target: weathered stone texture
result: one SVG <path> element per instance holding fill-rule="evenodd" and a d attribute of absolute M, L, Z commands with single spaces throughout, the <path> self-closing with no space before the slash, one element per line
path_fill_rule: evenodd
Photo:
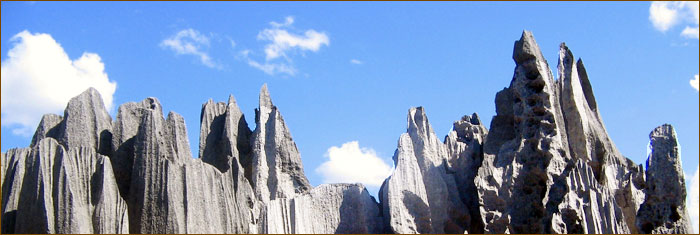
<path fill-rule="evenodd" d="M 509 86 L 495 95 L 496 114 L 487 129 L 477 114 L 467 115 L 453 123 L 453 128 L 442 141 L 435 134 L 423 107 L 409 108 L 406 133 L 401 134 L 393 157 L 395 169 L 379 189 L 379 204 L 361 184 L 328 184 L 312 187 L 305 175 L 299 151 L 279 110 L 272 102 L 266 84 L 261 88 L 258 107 L 255 111 L 255 129 L 251 130 L 233 95 L 225 102 L 206 101 L 201 108 L 199 148 L 193 159 L 183 116 L 171 111 L 164 119 L 161 103 L 153 97 L 119 106 L 114 122 L 105 109 L 99 93 L 93 87 L 70 100 L 62 116 L 48 113 L 42 117 L 28 148 L 12 148 L 0 156 L 0 183 L 2 188 L 1 233 L 690 233 L 690 223 L 685 202 L 685 182 L 675 130 L 666 123 L 650 133 L 651 151 L 645 166 L 635 163 L 621 154 L 609 136 L 602 120 L 588 75 L 581 59 L 576 60 L 566 44 L 560 44 L 556 81 L 531 32 L 525 31 L 513 47 L 515 70 Z"/>

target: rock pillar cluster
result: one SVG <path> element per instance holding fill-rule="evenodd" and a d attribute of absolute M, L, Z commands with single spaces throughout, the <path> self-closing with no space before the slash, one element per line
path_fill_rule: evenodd
<path fill-rule="evenodd" d="M 99 93 L 91 88 L 70 100 L 63 115 L 47 114 L 42 117 L 29 147 L 11 149 L 1 155 L 0 182 L 2 188 L 1 233 L 692 233 L 686 203 L 685 181 L 675 129 L 666 123 L 650 133 L 651 152 L 645 165 L 637 164 L 622 155 L 608 135 L 594 96 L 591 84 L 581 59 L 576 60 L 566 44 L 560 44 L 556 81 L 531 32 L 525 31 L 513 47 L 515 70 L 509 86 L 495 95 L 496 114 L 487 129 L 477 114 L 467 115 L 453 123 L 453 129 L 441 140 L 434 132 L 424 107 L 409 108 L 406 133 L 401 134 L 393 157 L 395 169 L 380 188 L 377 202 L 361 184 L 325 184 L 313 187 L 306 177 L 299 151 L 279 110 L 273 103 L 265 84 L 260 91 L 259 106 L 255 111 L 255 129 L 251 130 L 234 97 L 230 96 L 227 102 L 208 101 L 202 105 L 198 156 L 193 158 L 183 117 L 172 111 L 164 118 L 161 103 L 153 97 L 120 105 L 114 121 L 107 112 Z"/>

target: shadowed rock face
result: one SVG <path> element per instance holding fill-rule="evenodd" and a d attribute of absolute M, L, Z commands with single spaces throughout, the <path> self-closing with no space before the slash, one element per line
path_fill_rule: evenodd
<path fill-rule="evenodd" d="M 526 31 L 514 46 L 513 56 L 516 66 L 509 86 L 495 95 L 496 114 L 487 130 L 476 113 L 454 122 L 452 131 L 441 142 L 429 122 L 424 107 L 410 108 L 406 133 L 401 134 L 394 157 L 395 169 L 380 188 L 378 204 L 361 184 L 328 184 L 312 187 L 305 176 L 300 154 L 278 109 L 272 102 L 266 84 L 261 89 L 253 131 L 231 95 L 226 103 L 210 100 L 202 105 L 198 158 L 192 158 L 184 118 L 173 111 L 164 118 L 161 103 L 155 98 L 121 104 L 113 121 L 105 109 L 99 93 L 91 88 L 69 101 L 63 116 L 48 114 L 42 117 L 29 147 L 11 149 L 0 156 L 0 182 L 2 186 L 1 233 L 466 233 L 690 233 L 690 223 L 685 204 L 685 184 L 675 130 L 666 123 L 650 133 L 652 151 L 645 166 L 634 163 L 619 152 L 606 131 L 582 59 L 575 62 L 573 54 L 565 44 L 560 45 L 557 73 L 559 79 L 555 80 L 531 33 Z"/>
<path fill-rule="evenodd" d="M 453 174 L 449 173 L 447 164 L 449 157 L 446 146 L 438 139 L 429 123 L 423 107 L 409 109 L 407 133 L 402 134 L 394 158 L 396 169 L 392 175 L 382 185 L 380 195 L 385 218 L 393 233 L 463 233 L 464 229 L 468 223 L 468 210 L 460 198 Z"/>
<path fill-rule="evenodd" d="M 250 179 L 258 199 L 264 202 L 278 198 L 290 198 L 297 194 L 307 193 L 312 188 L 305 175 L 299 152 L 283 119 L 276 106 L 273 105 L 266 85 L 264 85 L 261 90 L 259 98 L 259 107 L 256 111 L 256 127 L 251 137 L 252 155 L 251 163 L 249 167 L 252 172 Z"/>

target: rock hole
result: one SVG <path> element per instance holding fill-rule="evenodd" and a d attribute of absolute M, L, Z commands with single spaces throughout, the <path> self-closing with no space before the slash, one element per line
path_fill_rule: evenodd
<path fill-rule="evenodd" d="M 643 232 L 643 233 L 648 234 L 650 234 L 653 229 L 653 225 L 649 222 L 644 222 L 646 223 L 642 224 L 641 228 Z"/>
<path fill-rule="evenodd" d="M 544 89 L 545 85 L 545 84 L 544 80 L 540 79 L 536 79 L 527 83 L 527 87 L 531 89 L 536 92 L 540 92 Z"/>
<path fill-rule="evenodd" d="M 680 216 L 677 210 L 677 206 L 675 205 L 671 205 L 671 212 L 670 219 L 674 222 L 678 221 L 680 218 Z"/>

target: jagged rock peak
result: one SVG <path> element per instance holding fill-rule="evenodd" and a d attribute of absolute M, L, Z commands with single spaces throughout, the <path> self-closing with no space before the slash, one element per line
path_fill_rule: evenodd
<path fill-rule="evenodd" d="M 263 84 L 263 85 L 261 88 L 261 89 L 259 97 L 259 104 L 261 107 L 265 107 L 272 108 L 273 104 L 272 103 L 268 89 L 267 84 Z"/>
<path fill-rule="evenodd" d="M 556 82 L 531 32 L 525 30 L 513 49 L 515 71 L 509 86 L 496 94 L 496 113 L 486 130 L 477 114 L 466 115 L 453 123 L 453 128 L 441 143 L 436 136 L 423 107 L 408 109 L 406 133 L 401 134 L 394 155 L 395 169 L 380 187 L 378 205 L 361 184 L 329 184 L 312 188 L 305 175 L 299 151 L 278 108 L 273 104 L 266 84 L 261 87 L 255 120 L 256 129 L 251 131 L 232 94 L 226 103 L 209 100 L 202 105 L 199 159 L 191 157 L 184 118 L 173 111 L 165 118 L 159 101 L 153 97 L 119 106 L 116 120 L 112 122 L 97 91 L 89 89 L 69 101 L 63 116 L 48 114 L 43 116 L 29 147 L 11 149 L 0 155 L 0 184 L 2 188 L 2 233 L 388 233 L 692 233 L 685 203 L 686 192 L 679 148 L 674 128 L 666 123 L 650 133 L 651 151 L 645 169 L 620 154 L 606 132 L 582 59 L 575 62 L 573 54 L 564 43 L 560 44 L 558 74 Z"/>
<path fill-rule="evenodd" d="M 395 233 L 463 233 L 469 223 L 469 213 L 459 196 L 456 183 L 453 175 L 447 172 L 448 153 L 445 144 L 439 141 L 432 128 L 422 107 L 410 108 L 407 119 L 408 123 L 407 132 L 401 135 L 394 157 L 396 169 L 385 181 L 381 187 L 379 195 L 382 203 L 385 225 Z"/>
<path fill-rule="evenodd" d="M 156 113 L 162 114 L 162 106 L 157 98 L 153 97 L 149 97 L 139 102 L 128 102 L 119 106 L 115 122 L 113 124 L 112 149 L 113 151 L 110 157 L 113 164 L 115 178 L 119 187 L 119 191 L 124 198 L 128 195 L 131 182 L 132 168 L 134 160 L 136 136 L 142 124 L 142 119 L 147 111 L 151 110 Z"/>
<path fill-rule="evenodd" d="M 464 115 L 460 120 L 453 122 L 453 131 L 455 131 L 456 137 L 461 141 L 465 142 L 469 140 L 474 139 L 477 135 L 480 143 L 483 142 L 488 131 L 482 124 L 480 119 L 477 113 L 473 113 L 472 115 Z"/>
<path fill-rule="evenodd" d="M 412 134 L 419 135 L 423 137 L 428 137 L 430 133 L 434 133 L 426 115 L 423 107 L 419 106 L 420 107 L 414 107 L 409 109 L 409 113 L 407 117 L 408 122 L 407 123 L 407 133 Z"/>
<path fill-rule="evenodd" d="M 208 152 L 216 150 L 214 147 L 221 137 L 221 133 L 223 129 L 224 119 L 223 115 L 226 111 L 226 104 L 222 102 L 215 103 L 211 98 L 204 105 L 203 103 L 200 118 L 200 128 L 199 151 L 199 158 L 203 159 L 207 159 L 217 154 Z"/>
<path fill-rule="evenodd" d="M 640 232 L 647 233 L 691 233 L 690 221 L 686 207 L 686 190 L 684 173 L 681 166 L 680 152 L 674 128 L 668 124 L 664 124 L 654 129 L 649 135 L 651 148 L 651 152 L 647 160 L 645 199 L 637 213 L 637 226 Z"/>
<path fill-rule="evenodd" d="M 63 117 L 59 115 L 55 114 L 44 114 L 36 130 L 31 142 L 30 147 L 35 145 L 37 143 L 42 139 L 46 137 L 57 137 L 58 133 L 57 134 L 58 129 L 57 126 L 63 121 Z"/>
<path fill-rule="evenodd" d="M 259 108 L 256 111 L 256 127 L 250 138 L 251 148 L 251 161 L 249 167 L 247 163 L 241 165 L 247 170 L 250 169 L 251 174 L 249 179 L 255 190 L 257 198 L 264 202 L 278 198 L 290 198 L 298 194 L 306 193 L 312 188 L 305 176 L 300 154 L 279 110 L 272 103 L 266 84 L 261 87 Z"/>
<path fill-rule="evenodd" d="M 515 62 L 519 64 L 531 59 L 538 58 L 544 58 L 537 43 L 536 43 L 533 35 L 530 31 L 524 30 L 522 34 L 520 40 L 516 41 L 513 52 L 513 58 Z"/>
<path fill-rule="evenodd" d="M 67 105 L 62 118 L 57 115 L 48 114 L 43 116 L 32 140 L 32 146 L 44 138 L 51 137 L 55 139 L 62 145 L 68 149 L 83 147 L 88 147 L 95 148 L 100 154 L 108 154 L 111 152 L 112 130 L 112 121 L 111 117 L 106 110 L 100 94 L 96 89 L 90 87 L 79 95 L 70 99 Z"/>
<path fill-rule="evenodd" d="M 202 106 L 200 137 L 200 149 L 199 153 L 201 160 L 216 167 L 222 172 L 226 172 L 236 164 L 249 162 L 249 157 L 248 155 L 250 151 L 249 140 L 251 132 L 245 119 L 243 114 L 237 104 L 233 95 L 229 95 L 228 103 L 219 102 L 215 104 L 211 99 Z M 237 159 L 235 164 L 232 160 Z"/>

